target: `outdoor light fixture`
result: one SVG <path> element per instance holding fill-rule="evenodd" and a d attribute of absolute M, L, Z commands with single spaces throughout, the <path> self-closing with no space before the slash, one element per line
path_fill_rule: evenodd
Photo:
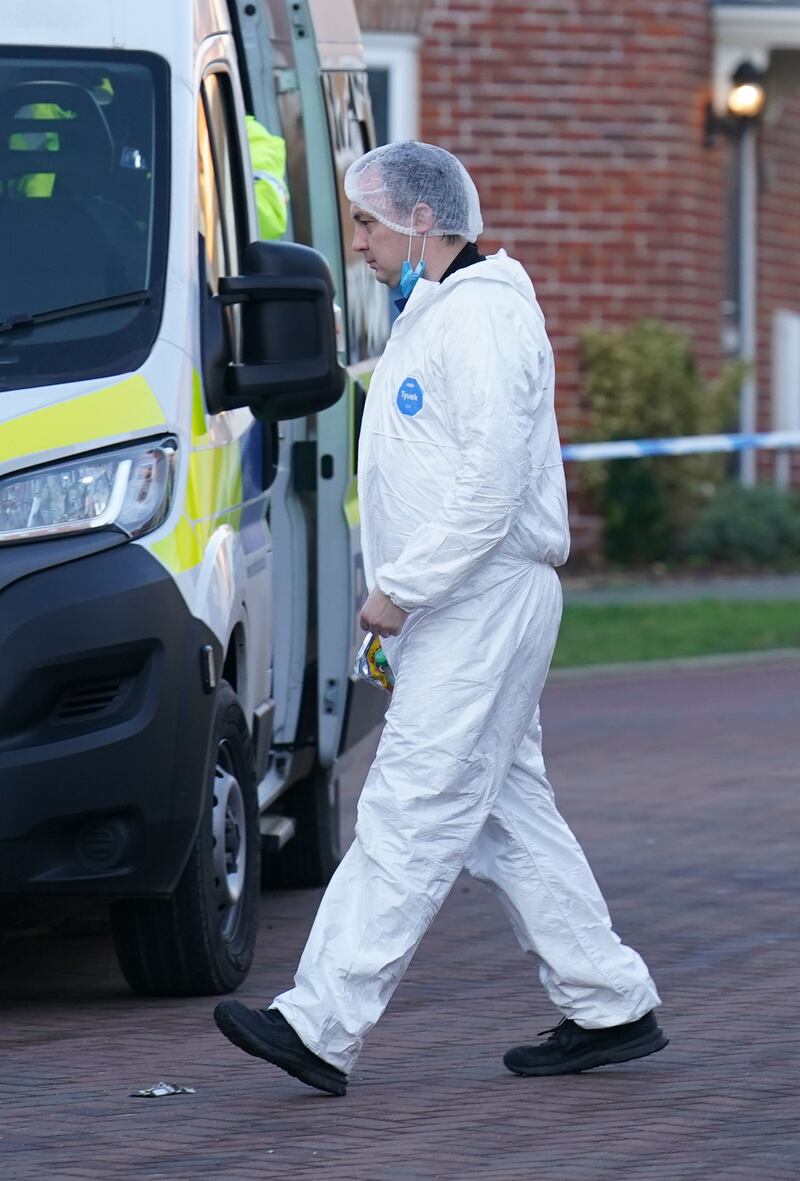
<path fill-rule="evenodd" d="M 756 349 L 757 304 L 758 174 L 756 151 L 756 129 L 766 101 L 765 73 L 749 60 L 742 60 L 730 76 L 730 88 L 726 100 L 726 114 L 718 114 L 710 101 L 706 111 L 704 142 L 706 147 L 713 147 L 719 132 L 731 141 L 733 150 L 731 159 L 732 199 L 728 228 L 730 265 L 729 288 L 731 305 L 736 309 L 738 355 L 743 364 L 744 375 L 739 390 L 739 432 L 753 434 L 757 425 L 757 395 L 754 376 Z M 740 458 L 740 479 L 745 486 L 752 486 L 756 480 L 756 457 L 754 451 L 743 451 Z"/>
<path fill-rule="evenodd" d="M 749 61 L 743 61 L 736 68 L 731 76 L 731 88 L 727 97 L 727 111 L 725 115 L 718 115 L 710 101 L 707 106 L 704 133 L 704 142 L 706 147 L 714 146 L 717 133 L 721 133 L 733 139 L 740 137 L 748 125 L 760 116 L 765 106 L 766 96 L 764 81 L 764 72 Z"/>
<path fill-rule="evenodd" d="M 754 119 L 761 113 L 765 104 L 764 74 L 748 60 L 739 65 L 732 76 L 732 87 L 727 100 L 728 111 L 734 117 L 740 119 Z"/>

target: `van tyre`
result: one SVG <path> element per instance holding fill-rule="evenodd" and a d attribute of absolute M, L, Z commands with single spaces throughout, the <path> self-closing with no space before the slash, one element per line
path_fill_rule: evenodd
<path fill-rule="evenodd" d="M 244 980 L 252 963 L 257 927 L 260 877 L 260 843 L 257 796 L 252 749 L 247 723 L 237 697 L 230 685 L 222 680 L 217 690 L 213 724 L 212 760 L 199 829 L 186 866 L 173 895 L 167 899 L 123 900 L 111 907 L 112 932 L 119 965 L 129 986 L 140 995 L 180 996 L 221 994 L 237 988 Z"/>
<path fill-rule="evenodd" d="M 331 768 L 324 768 L 317 763 L 309 775 L 293 784 L 277 803 L 280 812 L 293 818 L 296 824 L 295 834 L 278 853 L 264 853 L 262 857 L 262 882 L 265 887 L 281 889 L 320 887 L 327 885 L 340 861 L 340 820 L 339 781 Z"/>

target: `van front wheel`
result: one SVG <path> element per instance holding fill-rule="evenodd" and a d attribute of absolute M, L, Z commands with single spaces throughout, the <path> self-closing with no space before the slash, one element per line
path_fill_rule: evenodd
<path fill-rule="evenodd" d="M 214 751 L 201 821 L 192 852 L 174 894 L 168 899 L 134 899 L 117 902 L 111 908 L 112 931 L 119 964 L 129 986 L 140 995 L 214 995 L 234 990 L 243 982 L 251 966 L 256 936 L 260 878 L 260 844 L 257 796 L 250 736 L 242 709 L 230 684 L 219 683 L 214 716 Z"/>

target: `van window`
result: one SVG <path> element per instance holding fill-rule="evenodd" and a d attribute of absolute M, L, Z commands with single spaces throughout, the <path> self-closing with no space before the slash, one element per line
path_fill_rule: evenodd
<path fill-rule="evenodd" d="M 165 281 L 169 187 L 169 77 L 166 62 L 152 54 L 6 48 L 0 54 L 0 391 L 119 374 L 137 369 L 146 359 L 158 331 Z"/>
<path fill-rule="evenodd" d="M 220 277 L 241 274 L 240 260 L 247 238 L 247 218 L 245 197 L 241 187 L 242 170 L 238 137 L 233 129 L 233 99 L 229 75 L 219 72 L 208 74 L 202 84 L 198 112 L 198 202 L 199 232 L 204 242 L 207 293 L 217 294 Z M 239 357 L 239 308 L 228 307 L 225 312 L 232 355 Z"/>

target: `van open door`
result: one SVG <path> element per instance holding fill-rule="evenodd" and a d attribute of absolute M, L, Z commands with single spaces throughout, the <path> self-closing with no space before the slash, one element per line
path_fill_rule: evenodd
<path fill-rule="evenodd" d="M 339 360 L 347 369 L 347 386 L 342 400 L 304 421 L 280 423 L 279 471 L 272 492 L 270 521 L 275 549 L 274 621 L 275 695 L 274 762 L 262 795 L 271 812 L 291 820 L 296 831 L 277 857 L 266 857 L 266 882 L 284 887 L 325 884 L 338 859 L 338 797 L 335 762 L 340 752 L 379 722 L 384 705 L 379 695 L 349 676 L 361 635 L 357 616 L 366 597 L 361 550 L 356 475 L 358 433 L 371 374 L 390 327 L 388 296 L 351 248 L 352 224 L 342 182 L 349 164 L 375 144 L 363 52 L 353 0 L 262 0 L 256 4 L 230 0 L 247 106 L 260 121 L 286 139 L 288 180 L 291 200 L 289 236 L 322 252 L 332 269 L 340 311 Z"/>

